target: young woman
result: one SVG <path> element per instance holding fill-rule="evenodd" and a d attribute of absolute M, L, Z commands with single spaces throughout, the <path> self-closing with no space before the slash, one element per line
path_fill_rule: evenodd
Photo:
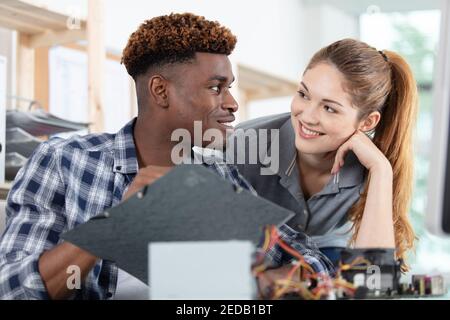
<path fill-rule="evenodd" d="M 395 248 L 396 257 L 404 260 L 406 252 L 413 247 L 415 236 L 408 218 L 408 212 L 413 182 L 412 133 L 417 111 L 417 88 L 410 68 L 402 57 L 392 51 L 379 51 L 360 41 L 345 38 L 322 49 L 315 54 L 307 66 L 300 82 L 298 92 L 293 98 L 290 115 L 282 115 L 248 122 L 240 128 L 255 128 L 280 129 L 280 167 L 277 174 L 263 176 L 252 166 L 239 166 L 239 170 L 252 184 L 259 194 L 297 213 L 293 226 L 318 239 L 320 248 L 341 247 L 349 244 L 355 247 Z M 348 233 L 340 232 L 350 225 L 352 229 Z M 408 269 L 404 263 L 403 270 Z"/>

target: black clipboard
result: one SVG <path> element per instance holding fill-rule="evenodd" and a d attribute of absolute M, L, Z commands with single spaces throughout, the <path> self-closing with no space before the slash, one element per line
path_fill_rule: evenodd
<path fill-rule="evenodd" d="M 231 183 L 203 165 L 185 164 L 176 167 L 126 201 L 106 211 L 101 215 L 61 235 L 63 239 L 81 248 L 102 259 L 113 261 L 121 268 L 147 284 L 148 262 L 148 242 L 195 241 L 249 240 L 256 244 L 261 240 L 263 228 L 267 225 L 281 225 L 293 217 L 294 213 Z M 182 263 L 175 258 L 173 263 Z"/>

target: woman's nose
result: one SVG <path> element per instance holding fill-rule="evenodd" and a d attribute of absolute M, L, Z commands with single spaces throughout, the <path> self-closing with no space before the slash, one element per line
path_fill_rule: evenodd
<path fill-rule="evenodd" d="M 307 124 L 312 125 L 317 125 L 319 122 L 318 109 L 317 107 L 312 105 L 307 105 L 309 106 L 304 106 L 301 111 L 301 117 L 303 121 Z"/>

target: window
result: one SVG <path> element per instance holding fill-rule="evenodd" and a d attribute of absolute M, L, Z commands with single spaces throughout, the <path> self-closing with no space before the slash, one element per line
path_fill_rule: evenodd
<path fill-rule="evenodd" d="M 450 272 L 450 241 L 430 235 L 425 228 L 425 221 L 428 184 L 433 183 L 433 177 L 428 176 L 429 162 L 433 146 L 431 139 L 432 127 L 432 98 L 434 62 L 439 39 L 440 17 L 440 10 L 428 10 L 426 11 L 414 11 L 402 13 L 367 13 L 360 16 L 360 24 L 361 40 L 365 41 L 379 49 L 387 49 L 396 51 L 406 58 L 412 68 L 418 83 L 419 93 L 419 115 L 417 121 L 415 140 L 415 182 L 413 198 L 411 209 L 411 217 L 414 228 L 419 240 L 416 244 L 416 254 L 410 254 L 409 261 L 412 273 Z"/>

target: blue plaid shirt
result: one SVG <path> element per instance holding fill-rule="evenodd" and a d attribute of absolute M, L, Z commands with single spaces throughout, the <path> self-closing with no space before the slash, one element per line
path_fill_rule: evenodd
<path fill-rule="evenodd" d="M 69 139 L 53 138 L 39 146 L 26 164 L 17 175 L 8 197 L 6 211 L 7 216 L 6 227 L 0 242 L 0 299 L 48 299 L 49 297 L 38 269 L 38 259 L 44 251 L 51 249 L 62 241 L 58 235 L 67 231 L 101 213 L 108 208 L 117 205 L 138 171 L 138 165 L 133 137 L 134 118 L 116 134 L 92 134 L 84 136 L 75 136 Z M 100 259 L 84 281 L 80 290 L 76 290 L 71 299 L 108 299 L 114 296 L 116 288 L 118 269 L 113 262 Z M 305 256 L 306 261 L 318 272 L 333 273 L 333 265 L 315 246 L 309 238 L 283 225 L 281 229 L 281 238 Z M 222 163 L 215 163 L 206 165 L 226 179 L 255 193 L 253 189 L 239 174 L 236 168 Z M 278 247 L 274 247 L 268 254 L 275 264 L 281 264 L 290 259 Z"/>

